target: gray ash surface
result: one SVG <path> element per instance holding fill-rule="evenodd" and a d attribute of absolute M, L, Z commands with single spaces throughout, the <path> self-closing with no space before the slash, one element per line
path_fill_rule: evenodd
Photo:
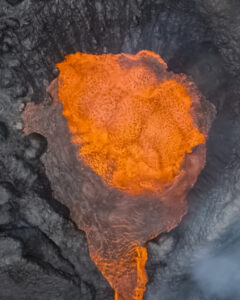
<path fill-rule="evenodd" d="M 89 257 L 85 234 L 76 227 L 69 217 L 69 210 L 53 197 L 51 186 L 40 158 L 47 148 L 45 137 L 35 134 L 24 136 L 21 116 L 25 103 L 29 101 L 51 103 L 51 98 L 46 91 L 46 87 L 59 74 L 54 66 L 68 54 L 78 51 L 92 53 L 115 53 L 124 52 L 135 53 L 142 49 L 148 49 L 160 54 L 168 64 L 169 69 L 177 73 L 181 72 L 191 76 L 205 97 L 217 107 L 217 117 L 211 130 L 207 146 L 207 163 L 188 199 L 189 211 L 178 228 L 148 243 L 148 255 L 147 269 L 149 280 L 144 299 L 182 300 L 202 300 L 227 299 L 236 300 L 240 298 L 239 260 L 240 172 L 240 87 L 239 83 L 240 57 L 240 13 L 239 1 L 195 0 L 152 0 L 104 1 L 70 0 L 8 1 L 0 0 L 0 284 L 0 296 L 1 300 L 113 299 L 113 291 Z"/>

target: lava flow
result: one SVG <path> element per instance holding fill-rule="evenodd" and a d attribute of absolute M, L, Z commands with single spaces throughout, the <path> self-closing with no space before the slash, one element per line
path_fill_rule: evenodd
<path fill-rule="evenodd" d="M 160 57 L 147 51 L 141 51 L 136 56 L 130 55 L 93 55 L 78 53 L 68 56 L 64 62 L 59 64 L 60 73 L 59 96 L 64 106 L 63 115 L 67 118 L 70 130 L 73 135 L 73 142 L 80 145 L 79 157 L 97 173 L 103 178 L 106 183 L 130 194 L 139 194 L 151 192 L 158 193 L 166 186 L 170 184 L 181 171 L 180 166 L 186 154 L 191 152 L 193 147 L 204 142 L 205 138 L 194 125 L 190 110 L 192 101 L 185 87 L 178 81 L 163 75 L 162 69 L 166 66 Z M 155 72 L 150 68 L 157 63 Z"/>
<path fill-rule="evenodd" d="M 136 55 L 120 54 L 91 55 L 84 53 L 78 53 L 67 56 L 64 61 L 58 65 L 60 72 L 58 81 L 59 98 L 63 105 L 63 114 L 68 121 L 73 143 L 79 145 L 79 158 L 102 178 L 109 187 L 115 187 L 125 193 L 132 195 L 161 195 L 178 180 L 183 172 L 182 165 L 186 155 L 192 152 L 193 148 L 205 142 L 205 135 L 199 131 L 190 112 L 193 100 L 181 76 L 174 76 L 166 71 L 166 65 L 158 55 L 146 50 L 140 52 Z M 121 249 L 122 245 L 109 236 L 108 243 L 116 245 L 112 253 L 98 253 L 94 245 L 95 241 L 89 237 L 89 227 L 83 226 L 87 234 L 91 256 L 100 270 L 116 291 L 115 299 L 142 299 L 147 279 L 144 268 L 147 257 L 146 250 L 136 238 L 127 237 L 129 249 Z M 125 234 L 124 230 L 119 233 L 119 240 Z M 158 233 L 150 231 L 149 236 Z"/>
<path fill-rule="evenodd" d="M 109 54 L 97 55 L 78 53 L 69 55 L 58 66 L 60 73 L 59 77 L 51 83 L 48 89 L 55 101 L 49 106 L 28 104 L 23 115 L 26 133 L 37 131 L 48 138 L 48 151 L 42 158 L 56 198 L 69 207 L 72 218 L 80 228 L 86 232 L 91 257 L 99 269 L 115 291 L 115 300 L 142 300 L 147 281 L 145 269 L 147 257 L 146 242 L 162 233 L 170 230 L 178 225 L 186 211 L 186 195 L 196 182 L 197 178 L 205 163 L 206 146 L 205 142 L 211 122 L 211 105 L 200 95 L 192 81 L 183 75 L 178 75 L 167 71 L 167 66 L 158 54 L 144 50 L 135 55 L 125 54 Z"/>

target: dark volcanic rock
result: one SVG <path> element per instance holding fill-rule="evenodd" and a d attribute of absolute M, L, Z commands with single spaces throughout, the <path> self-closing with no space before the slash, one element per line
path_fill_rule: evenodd
<path fill-rule="evenodd" d="M 56 205 L 56 201 L 52 198 L 51 193 L 48 189 L 47 180 L 43 175 L 39 176 L 40 166 L 27 164 L 19 151 L 20 145 L 16 143 L 15 148 L 11 149 L 12 153 L 6 152 L 9 148 L 1 149 L 1 155 L 5 157 L 2 175 L 7 181 L 0 182 L 0 251 L 1 255 L 0 270 L 1 284 L 0 299 L 68 299 L 72 297 L 76 299 L 107 299 L 112 297 L 112 292 L 107 283 L 89 257 L 86 240 L 84 233 L 76 229 L 72 222 L 63 216 L 61 204 Z M 39 153 L 46 149 L 46 142 L 44 138 L 36 133 L 28 137 L 29 146 L 38 149 Z M 40 181 L 43 187 L 36 189 L 36 184 Z M 27 142 L 20 139 L 19 143 L 25 144 Z M 44 190 L 46 195 L 44 199 Z"/>
<path fill-rule="evenodd" d="M 46 89 L 52 79 L 59 75 L 55 65 L 68 54 L 77 51 L 93 53 L 125 52 L 135 53 L 142 49 L 152 50 L 160 54 L 173 72 L 183 72 L 191 76 L 201 91 L 217 108 L 218 116 L 212 129 L 208 143 L 207 164 L 189 198 L 189 213 L 177 229 L 149 243 L 148 277 L 149 282 L 145 299 L 181 300 L 220 299 L 239 299 L 239 293 L 235 283 L 232 294 L 226 289 L 221 293 L 216 289 L 214 280 L 208 277 L 209 287 L 204 287 L 205 280 L 196 269 L 199 260 L 204 267 L 210 258 L 210 265 L 216 267 L 212 258 L 217 247 L 217 257 L 226 257 L 239 266 L 238 256 L 227 251 L 229 242 L 223 232 L 227 231 L 233 245 L 239 245 L 235 222 L 239 217 L 239 189 L 240 147 L 239 136 L 240 96 L 239 74 L 240 66 L 239 27 L 240 5 L 238 1 L 212 0 L 145 0 L 112 1 L 44 0 L 2 0 L 0 7 L 0 283 L 0 299 L 6 300 L 51 299 L 97 299 L 102 300 L 113 299 L 113 291 L 90 259 L 84 233 L 78 230 L 68 217 L 68 210 L 53 198 L 50 184 L 45 174 L 44 167 L 39 159 L 46 149 L 46 140 L 37 134 L 23 138 L 21 115 L 25 102 L 31 101 L 51 103 Z M 211 248 L 211 255 L 198 254 L 203 245 Z M 234 270 L 228 267 L 228 275 Z"/>
<path fill-rule="evenodd" d="M 46 151 L 47 147 L 47 141 L 45 137 L 37 133 L 32 133 L 26 137 L 26 145 L 25 152 L 24 154 L 26 159 L 32 160 L 33 159 L 37 159 Z"/>
<path fill-rule="evenodd" d="M 77 287 L 71 279 L 67 278 L 66 274 L 64 274 L 47 265 L 41 265 L 41 263 L 31 258 L 25 258 L 23 244 L 18 240 L 2 236 L 0 239 L 1 246 L 0 253 L 0 277 L 2 284 L 0 294 L 1 299 L 19 299 L 23 300 L 30 299 L 38 300 L 47 299 L 72 299 L 79 299 L 81 296 L 86 299 L 91 299 L 91 292 L 87 284 L 81 283 L 81 287 Z"/>
<path fill-rule="evenodd" d="M 23 1 L 24 0 L 7 0 L 8 3 L 14 6 L 17 5 Z"/>
<path fill-rule="evenodd" d="M 6 203 L 10 201 L 13 197 L 14 199 L 14 188 L 11 183 L 7 182 L 0 182 L 0 203 L 1 205 Z"/>
<path fill-rule="evenodd" d="M 2 142 L 6 140 L 8 136 L 8 130 L 6 126 L 3 122 L 0 121 L 0 141 Z"/>

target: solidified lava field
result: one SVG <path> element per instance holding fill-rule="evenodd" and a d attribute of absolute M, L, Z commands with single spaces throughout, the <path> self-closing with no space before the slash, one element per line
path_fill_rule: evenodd
<path fill-rule="evenodd" d="M 239 182 L 240 176 L 240 87 L 239 83 L 240 65 L 239 29 L 240 23 L 240 3 L 234 0 L 179 0 L 105 0 L 90 1 L 86 0 L 1 0 L 0 7 L 0 283 L 0 299 L 7 300 L 70 300 L 110 300 L 115 298 L 132 296 L 137 291 L 144 300 L 223 300 L 227 299 L 236 300 L 240 298 L 239 270 L 240 228 Z M 184 83 L 191 82 L 194 96 L 196 91 L 202 107 L 203 121 L 195 123 L 207 142 L 194 148 L 191 155 L 199 158 L 199 150 L 203 159 L 193 174 L 198 174 L 206 155 L 206 162 L 198 177 L 188 175 L 186 182 L 196 183 L 187 194 L 187 185 L 169 201 L 159 201 L 162 192 L 153 179 L 156 173 L 149 175 L 149 168 L 139 166 L 138 159 L 132 159 L 136 152 L 131 151 L 130 160 L 136 169 L 135 173 L 128 173 L 127 182 L 122 174 L 128 165 L 123 154 L 117 177 L 113 172 L 107 173 L 105 167 L 99 169 L 96 159 L 106 159 L 106 152 L 90 157 L 89 152 L 80 153 L 81 142 L 74 140 L 68 121 L 63 115 L 64 103 L 58 96 L 57 80 L 62 76 L 57 65 L 70 55 L 78 52 L 90 55 L 123 55 L 125 62 L 144 49 L 161 57 L 165 64 L 163 75 L 172 78 L 184 78 Z M 136 275 L 133 283 L 125 277 L 125 283 L 121 284 L 126 266 Z M 102 266 L 95 262 L 91 244 L 104 257 Z M 117 154 L 119 142 L 127 142 L 119 129 L 119 138 L 111 149 Z M 117 261 L 118 267 L 105 268 L 110 258 Z M 103 98 L 103 94 L 96 93 L 95 112 L 99 117 L 98 94 Z M 147 179 L 151 178 L 151 184 L 147 184 L 148 180 L 139 186 L 145 173 Z M 132 112 L 134 105 L 122 110 L 123 114 Z M 140 156 L 145 162 L 148 156 L 143 148 Z M 172 181 L 169 171 L 162 182 Z M 131 80 L 126 80 L 125 87 L 131 90 Z M 31 121 L 24 124 L 24 117 L 27 113 Z M 107 156 L 116 159 L 108 147 Z M 130 252 L 132 264 L 125 260 Z M 189 170 L 189 165 L 182 164 L 180 168 Z M 105 122 L 105 112 L 99 120 Z M 154 154 L 149 163 L 154 165 Z M 157 133 L 152 140 L 159 139 Z M 209 118 L 213 123 L 204 122 Z M 126 126 L 130 127 L 126 117 Z M 211 108 L 214 104 L 216 113 Z"/>

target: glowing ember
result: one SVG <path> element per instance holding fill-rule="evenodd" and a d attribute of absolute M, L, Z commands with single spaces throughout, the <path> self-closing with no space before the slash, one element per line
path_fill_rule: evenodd
<path fill-rule="evenodd" d="M 78 53 L 68 56 L 63 63 L 58 64 L 60 71 L 59 95 L 64 107 L 63 114 L 68 120 L 69 128 L 73 135 L 73 142 L 80 145 L 79 156 L 98 174 L 111 186 L 132 194 L 140 194 L 148 192 L 161 192 L 164 187 L 170 184 L 181 171 L 180 166 L 186 154 L 191 152 L 192 148 L 205 141 L 204 137 L 194 125 L 190 110 L 192 101 L 186 89 L 178 80 L 165 78 L 167 74 L 162 74 L 166 66 L 160 57 L 150 51 L 142 51 L 135 55 L 93 55 Z M 156 70 L 152 68 L 154 62 Z"/>
<path fill-rule="evenodd" d="M 48 90 L 54 99 L 62 102 L 65 119 L 62 115 L 62 104 L 55 100 L 50 107 L 29 104 L 24 113 L 25 133 L 36 131 L 46 136 L 48 140 L 48 151 L 43 158 L 47 173 L 53 187 L 55 197 L 70 208 L 72 218 L 80 228 L 86 232 L 91 257 L 115 291 L 115 300 L 142 300 L 147 280 L 145 269 L 145 263 L 147 259 L 147 252 L 144 247 L 146 242 L 160 233 L 169 231 L 179 223 L 186 210 L 186 194 L 196 181 L 199 173 L 204 166 L 206 149 L 205 142 L 210 125 L 213 110 L 203 98 L 204 114 L 200 101 L 200 97 L 193 83 L 184 76 L 167 72 L 167 66 L 159 56 L 149 51 L 142 51 L 135 55 L 123 54 L 94 55 L 79 53 L 67 56 L 64 62 L 58 64 L 60 71 L 59 78 L 51 83 Z"/>

